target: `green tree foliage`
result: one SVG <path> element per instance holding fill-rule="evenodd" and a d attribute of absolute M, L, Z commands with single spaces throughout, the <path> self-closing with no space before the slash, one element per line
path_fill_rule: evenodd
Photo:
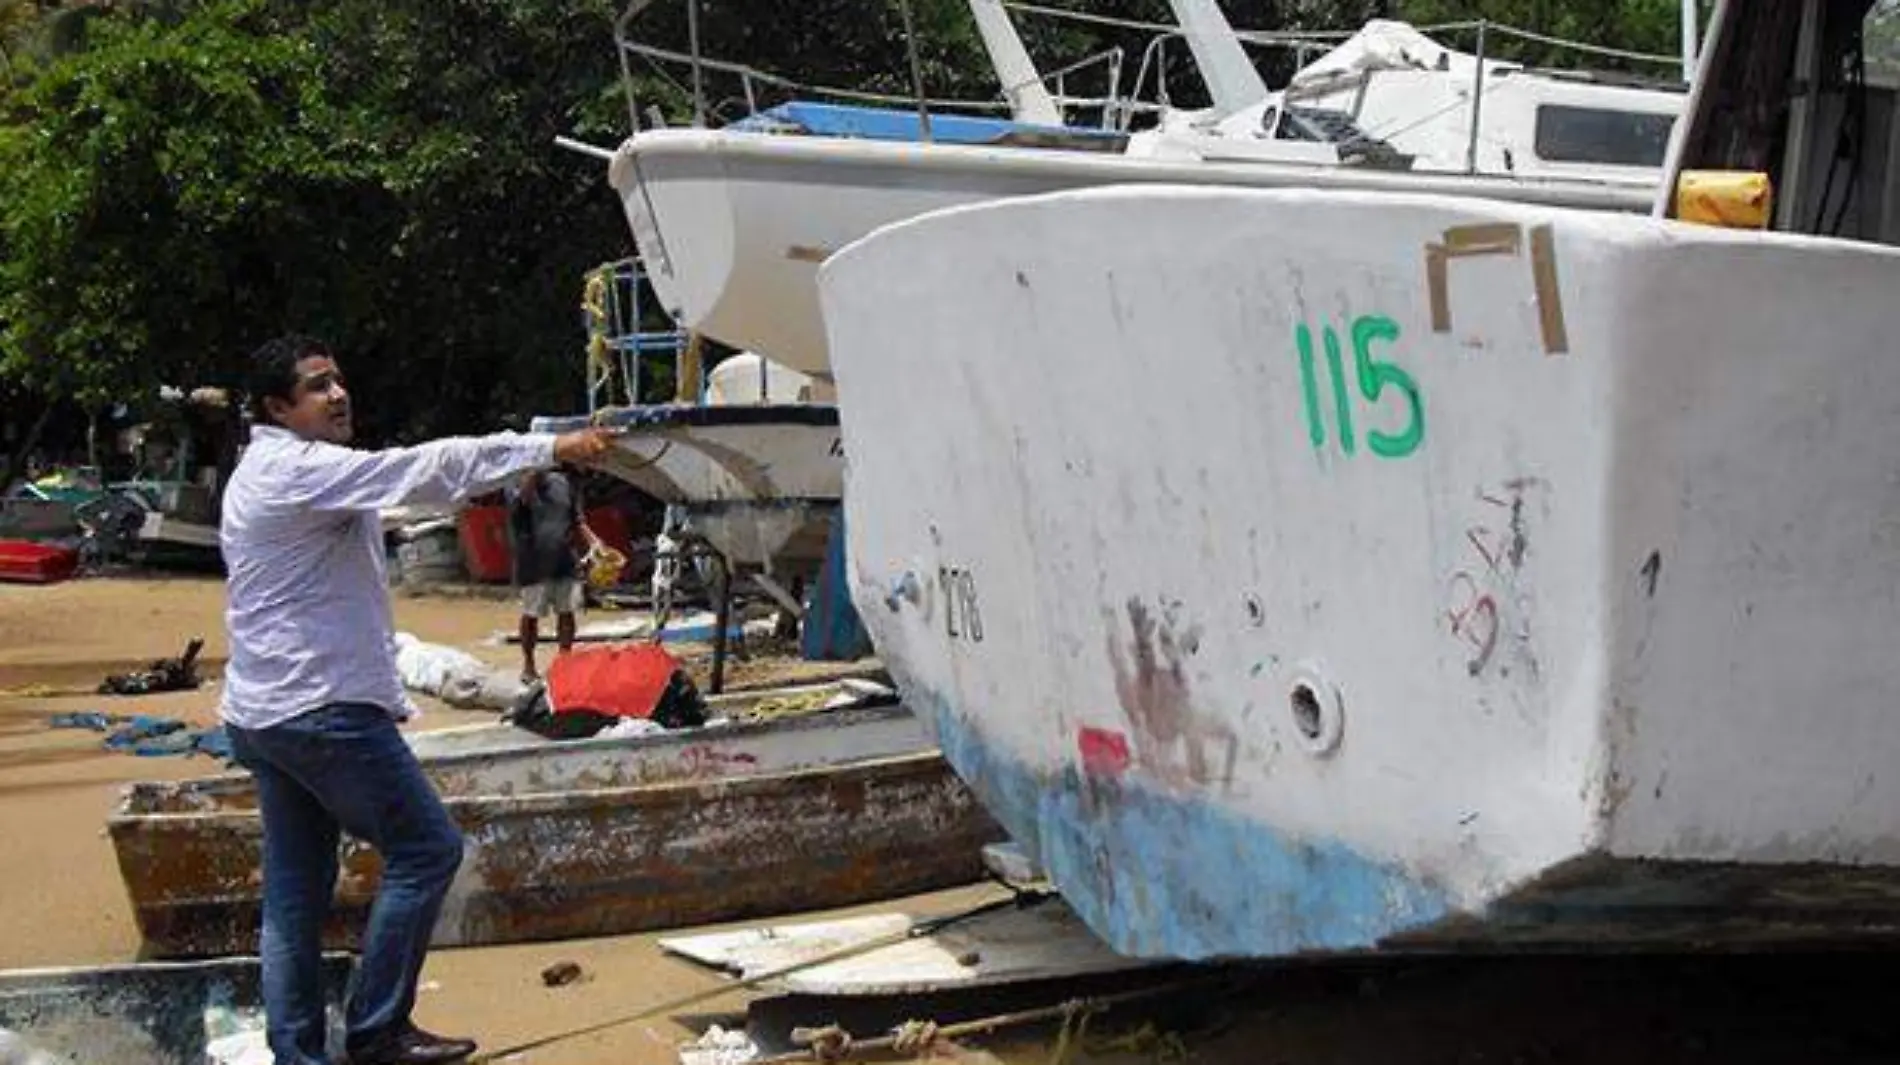
<path fill-rule="evenodd" d="M 1545 36 L 1628 51 L 1671 57 L 1680 55 L 1680 0 L 1397 0 L 1396 16 L 1422 26 L 1482 19 Z M 1620 71 L 1666 79 L 1679 77 L 1680 67 L 1610 57 L 1581 55 L 1576 51 L 1500 33 L 1487 40 L 1487 51 L 1499 57 L 1533 65 Z M 1699 30 L 1705 30 L 1713 0 L 1700 0 Z M 1469 31 L 1456 40 L 1448 38 L 1447 43 L 1468 50 L 1474 46 Z"/>
<path fill-rule="evenodd" d="M 554 148 L 556 132 L 611 140 L 613 67 L 607 4 L 569 3 L 552 15 L 541 5 L 508 2 L 275 4 L 260 0 L 212 0 L 168 17 L 151 13 L 96 19 L 83 50 L 55 59 L 6 102 L 0 165 L 10 177 L 0 197 L 0 374 L 41 394 L 102 402 L 136 397 L 163 380 L 184 385 L 235 380 L 247 350 L 287 328 L 317 332 L 336 341 L 375 428 L 433 433 L 488 424 L 527 403 L 578 399 L 576 310 L 581 271 L 627 250 L 626 230 L 599 163 Z"/>

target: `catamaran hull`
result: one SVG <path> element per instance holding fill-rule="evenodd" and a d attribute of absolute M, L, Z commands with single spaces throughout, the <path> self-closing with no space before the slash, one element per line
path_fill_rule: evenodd
<path fill-rule="evenodd" d="M 620 147 L 609 169 L 652 284 L 664 305 L 689 327 L 730 345 L 763 353 L 804 373 L 828 379 L 830 362 L 816 286 L 817 267 L 830 254 L 881 226 L 944 208 L 1057 190 L 1131 182 L 1279 187 L 1324 185 L 1352 189 L 1438 191 L 1603 209 L 1644 211 L 1653 196 L 1648 189 L 1580 182 L 1539 182 L 1445 174 L 1428 175 L 1319 165 L 1167 161 L 1082 151 L 1034 150 L 691 130 L 659 130 L 637 134 Z"/>
<path fill-rule="evenodd" d="M 1133 956 L 1196 958 L 1459 944 L 1673 946 L 1885 939 L 1900 930 L 1900 596 L 1900 361 L 1899 256 L 1892 250 L 1465 198 L 1179 189 L 1093 190 L 944 213 L 879 232 L 826 265 L 822 287 L 852 463 L 846 500 L 855 599 L 908 703 L 934 718 L 946 757 L 1098 933 Z"/>

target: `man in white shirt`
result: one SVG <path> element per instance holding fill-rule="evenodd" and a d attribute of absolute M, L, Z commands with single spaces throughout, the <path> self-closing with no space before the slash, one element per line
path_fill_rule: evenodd
<path fill-rule="evenodd" d="M 447 503 L 487 491 L 527 470 L 596 459 L 610 447 L 609 430 L 443 439 L 410 448 L 364 451 L 346 447 L 353 434 L 350 403 L 337 362 L 320 340 L 289 335 L 253 353 L 249 391 L 257 425 L 223 496 L 220 541 L 228 575 L 226 615 L 231 647 L 221 708 L 237 757 L 256 777 L 264 836 L 264 897 L 261 954 L 269 1043 L 278 1065 L 326 1064 L 320 935 L 337 878 L 339 830 L 372 845 L 385 863 L 345 1017 L 351 1065 L 404 1065 L 461 1060 L 475 1051 L 473 1041 L 432 1036 L 411 1023 L 418 978 L 441 903 L 461 859 L 461 837 L 395 724 L 413 714 L 395 666 L 392 616 L 385 575 L 379 509 L 405 503 Z"/>

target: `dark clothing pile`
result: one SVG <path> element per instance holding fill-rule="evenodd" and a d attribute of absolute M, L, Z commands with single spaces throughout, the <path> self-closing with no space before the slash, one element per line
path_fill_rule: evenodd
<path fill-rule="evenodd" d="M 124 695 L 130 696 L 197 689 L 201 683 L 195 669 L 195 662 L 204 644 L 203 639 L 195 638 L 189 641 L 183 654 L 178 657 L 154 661 L 146 671 L 107 676 L 97 690 L 99 694 Z"/>

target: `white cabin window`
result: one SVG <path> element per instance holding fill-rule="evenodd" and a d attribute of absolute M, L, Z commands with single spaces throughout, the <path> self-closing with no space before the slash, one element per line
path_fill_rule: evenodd
<path fill-rule="evenodd" d="M 1669 114 L 1548 104 L 1537 106 L 1534 147 L 1538 157 L 1547 161 L 1654 167 L 1662 166 L 1675 117 Z"/>

